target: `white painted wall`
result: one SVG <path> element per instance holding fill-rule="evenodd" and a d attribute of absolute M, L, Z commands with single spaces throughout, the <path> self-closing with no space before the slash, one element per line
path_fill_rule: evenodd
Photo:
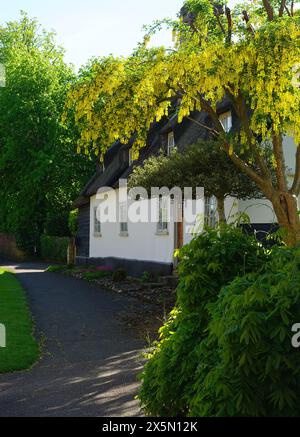
<path fill-rule="evenodd" d="M 101 228 L 101 237 L 94 235 L 94 225 L 93 214 L 94 209 L 99 203 L 94 195 L 91 199 L 90 226 L 90 257 L 94 258 L 101 257 L 110 257 L 121 258 L 131 260 L 138 260 L 151 261 L 165 263 L 172 263 L 174 250 L 174 223 L 169 223 L 168 235 L 157 235 L 157 223 L 128 223 L 128 237 L 124 237 L 120 236 L 120 223 L 102 223 Z M 145 202 L 151 202 L 147 200 L 142 200 L 141 204 Z M 112 198 L 107 201 L 113 201 Z"/>
<path fill-rule="evenodd" d="M 193 212 L 198 214 L 195 220 L 191 221 L 193 223 L 187 222 L 186 217 L 184 217 L 183 222 L 183 243 L 184 245 L 189 243 L 195 236 L 196 235 L 202 232 L 204 223 L 205 202 L 201 199 L 197 199 L 194 204 L 194 208 L 195 208 Z"/>
<path fill-rule="evenodd" d="M 225 216 L 228 223 L 232 223 L 232 222 L 236 221 L 237 215 L 238 211 L 239 213 L 238 204 L 238 200 L 237 198 L 228 196 L 225 200 Z"/>
<path fill-rule="evenodd" d="M 295 143 L 294 139 L 290 136 L 285 136 L 283 140 L 283 145 L 285 160 L 286 165 L 288 169 L 288 173 L 292 175 L 294 174 L 295 170 L 295 161 L 296 163 L 295 157 L 297 149 L 296 143 Z"/>
<path fill-rule="evenodd" d="M 110 257 L 121 258 L 131 260 L 137 260 L 150 261 L 164 263 L 172 263 L 174 259 L 175 241 L 175 225 L 172 220 L 168 225 L 168 235 L 159 235 L 157 232 L 157 222 L 139 223 L 132 223 L 128 220 L 128 237 L 120 236 L 120 222 L 110 223 L 101 223 L 101 236 L 94 234 L 94 209 L 99 204 L 99 200 L 96 195 L 90 198 L 90 258 L 105 258 Z M 188 232 L 184 222 L 184 234 L 183 239 L 185 245 L 192 239 L 194 235 Z M 107 205 L 112 206 L 114 201 L 114 194 L 107 192 Z M 197 211 L 204 214 L 204 202 L 198 199 L 197 206 Z M 150 200 L 140 200 L 141 208 L 147 204 L 150 210 Z M 188 226 L 193 227 L 194 223 Z"/>
<path fill-rule="evenodd" d="M 254 223 L 267 224 L 276 223 L 277 220 L 271 202 L 266 199 L 253 199 L 249 200 L 238 200 L 239 210 L 240 213 L 245 213 L 249 216 L 251 223 L 256 224 Z"/>

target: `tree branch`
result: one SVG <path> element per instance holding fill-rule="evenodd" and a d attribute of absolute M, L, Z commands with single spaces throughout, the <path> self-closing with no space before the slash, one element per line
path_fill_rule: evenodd
<path fill-rule="evenodd" d="M 200 101 L 201 107 L 204 111 L 208 113 L 212 119 L 216 127 L 218 133 L 224 135 L 225 133 L 222 123 L 220 121 L 218 116 L 216 112 L 211 106 L 207 100 L 202 96 L 200 92 L 198 92 L 198 94 Z"/>
<path fill-rule="evenodd" d="M 228 26 L 227 39 L 229 44 L 231 44 L 232 38 L 232 32 L 233 24 L 232 19 L 231 12 L 230 8 L 226 7 L 225 10 Z"/>
<path fill-rule="evenodd" d="M 266 184 L 267 182 L 257 174 L 257 172 L 250 167 L 249 167 L 247 163 L 246 163 L 234 153 L 229 155 L 229 151 L 230 145 L 226 145 L 225 148 L 232 161 L 238 168 L 252 179 L 265 194 L 266 190 Z"/>
<path fill-rule="evenodd" d="M 187 118 L 188 119 L 199 126 L 200 127 L 205 129 L 212 133 L 213 135 L 218 136 L 219 134 L 219 132 L 212 128 L 211 128 L 203 123 L 200 122 L 189 116 L 185 118 Z"/>
<path fill-rule="evenodd" d="M 274 19 L 274 12 L 269 0 L 263 0 L 263 4 L 265 9 L 266 10 L 269 21 L 273 21 Z"/>
<path fill-rule="evenodd" d="M 245 10 L 241 13 L 243 13 L 243 18 L 246 23 L 248 31 L 253 35 L 255 34 L 254 28 L 253 27 L 250 23 L 250 18 L 247 11 Z"/>
<path fill-rule="evenodd" d="M 227 90 L 227 93 L 230 98 L 241 121 L 247 138 L 249 147 L 252 152 L 257 166 L 268 181 L 272 181 L 272 177 L 267 165 L 264 160 L 261 156 L 259 151 L 256 145 L 256 139 L 251 129 L 249 119 L 247 112 L 247 107 L 244 99 L 240 92 L 237 98 Z"/>
<path fill-rule="evenodd" d="M 295 173 L 293 184 L 290 190 L 288 191 L 292 194 L 299 196 L 300 192 L 300 143 L 297 148 L 296 156 L 296 160 Z"/>
<path fill-rule="evenodd" d="M 226 35 L 226 31 L 220 19 L 220 11 L 217 6 L 214 5 L 214 14 L 217 20 L 219 26 L 223 34 Z"/>
<path fill-rule="evenodd" d="M 201 105 L 201 109 L 208 113 L 211 117 L 216 127 L 217 128 L 216 133 L 225 135 L 225 132 L 222 123 L 221 123 L 217 114 L 213 109 L 209 103 L 210 102 L 206 101 L 202 94 L 198 91 L 197 93 L 199 97 L 199 99 L 198 99 L 194 96 L 192 97 L 195 101 Z M 181 91 L 182 95 L 186 95 L 187 93 L 186 91 L 180 82 L 177 83 L 177 84 Z"/>
<path fill-rule="evenodd" d="M 271 181 L 271 177 L 264 179 L 235 153 L 230 153 L 230 144 L 226 143 L 224 145 L 225 150 L 230 158 L 233 162 L 239 169 L 245 173 L 260 187 L 263 192 L 266 192 L 267 189 L 267 185 L 269 185 L 268 189 L 270 193 L 272 188 Z M 224 129 L 215 110 L 211 106 L 204 98 L 199 92 L 200 100 L 202 109 L 210 115 L 214 122 L 218 130 L 221 134 L 225 134 Z M 267 175 L 270 175 L 269 171 Z"/>
<path fill-rule="evenodd" d="M 229 84 L 226 85 L 228 86 L 223 86 L 223 89 L 225 93 L 231 101 L 232 104 L 234 109 L 236 112 L 237 113 L 239 112 L 239 108 L 237 104 L 236 98 L 234 97 L 234 93 L 233 86 Z"/>
<path fill-rule="evenodd" d="M 282 17 L 285 9 L 286 7 L 286 0 L 282 0 L 281 3 L 279 10 L 279 17 Z"/>
<path fill-rule="evenodd" d="M 261 157 L 255 145 L 254 147 L 252 140 L 249 144 L 252 148 L 257 164 L 260 169 L 264 175 L 265 179 L 262 177 L 245 162 L 234 153 L 230 153 L 230 145 L 225 141 L 224 142 L 224 148 L 231 160 L 259 186 L 261 190 L 265 193 L 269 193 L 270 197 L 273 189 L 271 175 L 269 171 L 267 166 L 264 161 Z M 217 113 L 199 91 L 198 92 L 199 100 L 202 110 L 209 114 L 215 125 L 218 133 L 223 136 L 225 140 L 225 131 Z M 247 116 L 248 122 L 245 126 L 249 128 L 248 135 L 251 134 L 251 139 L 253 135 L 249 125 L 249 121 Z M 186 92 L 180 83 L 178 83 L 179 88 L 181 89 L 182 93 L 186 94 Z M 247 117 L 246 111 L 245 114 Z M 244 107 L 244 111 L 246 110 Z"/>
<path fill-rule="evenodd" d="M 287 183 L 285 175 L 285 161 L 283 152 L 282 141 L 282 136 L 277 134 L 273 134 L 272 137 L 274 155 L 276 163 L 276 167 L 275 171 L 278 185 L 278 189 L 281 191 L 287 191 Z"/>
<path fill-rule="evenodd" d="M 292 0 L 291 5 L 291 16 L 294 16 L 294 0 Z"/>
<path fill-rule="evenodd" d="M 285 9 L 289 17 L 293 16 L 292 15 L 287 6 L 285 4 Z"/>

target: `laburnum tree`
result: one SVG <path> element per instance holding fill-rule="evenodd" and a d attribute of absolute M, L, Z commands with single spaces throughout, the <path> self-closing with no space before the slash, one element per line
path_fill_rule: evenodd
<path fill-rule="evenodd" d="M 198 187 L 205 187 L 205 195 L 208 197 L 215 196 L 217 203 L 217 208 L 219 223 L 226 222 L 225 205 L 225 200 L 228 195 L 242 199 L 253 198 L 259 198 L 262 194 L 255 183 L 250 180 L 244 173 L 240 172 L 227 155 L 218 141 L 214 140 L 199 140 L 196 144 L 189 146 L 182 152 L 174 151 L 171 156 L 167 156 L 162 152 L 156 156 L 152 156 L 145 160 L 142 165 L 136 166 L 129 178 L 128 183 L 129 188 L 140 186 L 144 188 L 151 194 L 151 188 L 156 186 L 172 188 L 180 187 L 183 191 L 185 187 L 191 187 L 195 190 Z"/>
<path fill-rule="evenodd" d="M 152 123 L 177 111 L 179 123 L 184 117 L 191 117 L 194 111 L 205 111 L 209 116 L 212 124 L 207 127 L 222 143 L 225 152 L 238 169 L 249 177 L 272 203 L 279 224 L 285 231 L 286 243 L 293 247 L 300 238 L 300 223 L 297 205 L 297 198 L 300 192 L 300 91 L 298 78 L 300 67 L 300 17 L 297 10 L 297 2 L 286 0 L 247 1 L 230 9 L 224 1 L 196 0 L 186 0 L 178 20 L 165 22 L 173 29 L 175 44 L 174 49 L 158 48 L 147 48 L 147 43 L 152 33 L 160 29 L 163 23 L 157 21 L 149 30 L 143 42 L 129 58 L 108 57 L 95 62 L 92 73 L 88 80 L 79 82 L 69 95 L 67 108 L 74 116 L 81 132 L 78 151 L 84 150 L 88 154 L 92 150 L 103 156 L 110 145 L 116 140 L 126 143 L 134 134 L 136 150 L 145 145 L 148 130 Z M 238 120 L 239 129 L 232 133 L 226 133 L 219 119 L 218 105 L 225 98 L 230 100 Z M 288 179 L 283 148 L 283 142 L 286 135 L 293 136 L 295 143 L 295 174 L 292 183 Z M 272 143 L 272 166 L 276 174 L 276 181 L 272 177 L 272 171 L 265 155 L 265 143 Z M 244 151 L 251 158 L 243 159 Z"/>

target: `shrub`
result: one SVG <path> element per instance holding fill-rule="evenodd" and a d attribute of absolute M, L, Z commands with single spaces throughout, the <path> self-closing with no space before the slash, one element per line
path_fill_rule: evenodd
<path fill-rule="evenodd" d="M 151 280 L 151 276 L 149 272 L 146 271 L 144 272 L 143 273 L 140 280 L 141 280 L 142 283 L 146 283 L 150 281 Z"/>
<path fill-rule="evenodd" d="M 45 235 L 41 235 L 41 255 L 43 259 L 61 262 L 67 262 L 67 252 L 69 241 L 69 237 L 54 237 Z"/>
<path fill-rule="evenodd" d="M 223 226 L 218 229 L 206 229 L 205 232 L 193 239 L 191 243 L 180 250 L 179 279 L 179 285 L 177 291 L 177 304 L 166 324 L 160 329 L 160 339 L 152 353 L 148 356 L 149 360 L 146 364 L 142 376 L 142 385 L 139 395 L 145 411 L 150 414 L 157 416 L 183 416 L 189 414 L 191 401 L 195 390 L 195 374 L 199 365 L 199 348 L 207 335 L 207 327 L 210 320 L 209 304 L 216 301 L 222 287 L 229 284 L 236 276 L 241 277 L 246 273 L 257 270 L 267 260 L 267 255 L 254 238 L 243 233 L 241 229 L 230 226 Z"/>
<path fill-rule="evenodd" d="M 111 276 L 111 272 L 109 271 L 88 271 L 83 274 L 83 278 L 87 280 L 93 280 L 100 279 Z"/>
<path fill-rule="evenodd" d="M 237 278 L 229 285 L 224 287 L 217 302 L 210 306 L 211 319 L 208 337 L 199 350 L 198 358 L 200 363 L 195 378 L 194 394 L 191 400 L 191 415 L 214 416 L 300 416 L 300 408 L 298 400 L 300 394 L 300 352 L 291 345 L 292 329 L 293 324 L 300 321 L 300 248 L 292 249 L 276 248 L 273 252 L 270 260 L 259 273 L 249 274 L 241 278 Z"/>
<path fill-rule="evenodd" d="M 76 210 L 71 211 L 69 215 L 68 221 L 68 225 L 69 229 L 71 235 L 75 237 L 77 233 L 78 223 L 78 209 L 74 209 Z"/>
<path fill-rule="evenodd" d="M 64 265 L 52 265 L 54 266 L 49 266 L 46 271 L 49 272 L 60 272 L 64 271 L 68 269 L 68 266 Z"/>
<path fill-rule="evenodd" d="M 119 268 L 113 273 L 112 278 L 114 282 L 120 282 L 126 279 L 127 277 L 127 273 L 125 269 L 121 268 Z"/>

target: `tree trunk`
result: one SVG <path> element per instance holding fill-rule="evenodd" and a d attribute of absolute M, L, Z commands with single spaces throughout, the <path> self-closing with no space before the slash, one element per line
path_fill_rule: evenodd
<path fill-rule="evenodd" d="M 218 196 L 216 197 L 217 201 L 217 208 L 218 218 L 219 224 L 224 223 L 226 223 L 225 208 L 225 200 L 224 196 Z"/>
<path fill-rule="evenodd" d="M 283 237 L 286 244 L 290 247 L 295 246 L 300 240 L 300 221 L 298 212 L 297 197 L 287 192 L 279 192 L 275 191 L 270 199 L 272 203 L 275 213 L 277 217 L 279 226 L 284 230 L 284 235 Z"/>
<path fill-rule="evenodd" d="M 67 252 L 67 264 L 70 265 L 75 265 L 76 261 L 76 248 L 75 237 L 71 237 L 69 240 L 69 242 Z"/>

